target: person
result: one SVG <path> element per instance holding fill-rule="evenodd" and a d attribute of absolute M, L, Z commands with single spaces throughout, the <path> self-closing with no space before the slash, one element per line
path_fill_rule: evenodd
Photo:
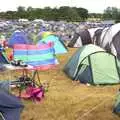
<path fill-rule="evenodd" d="M 5 52 L 5 51 L 4 47 L 0 44 L 0 52 Z"/>
<path fill-rule="evenodd" d="M 13 60 L 13 51 L 11 51 L 8 56 L 8 60 L 11 61 Z"/>
<path fill-rule="evenodd" d="M 8 44 L 6 40 L 3 41 L 3 46 L 4 48 L 8 47 Z"/>

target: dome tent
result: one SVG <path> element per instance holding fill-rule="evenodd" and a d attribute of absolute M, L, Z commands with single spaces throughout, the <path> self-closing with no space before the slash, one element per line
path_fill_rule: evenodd
<path fill-rule="evenodd" d="M 113 112 L 119 115 L 120 115 L 120 88 L 119 91 L 116 96 L 115 101 L 113 108 Z"/>
<path fill-rule="evenodd" d="M 32 44 L 32 42 L 30 39 L 29 41 L 26 35 L 23 31 L 15 31 L 12 35 L 10 39 L 8 41 L 8 45 L 9 47 L 13 47 L 15 43 L 16 44 Z"/>
<path fill-rule="evenodd" d="M 99 44 L 98 45 L 108 51 L 108 52 L 113 54 L 118 57 L 119 60 L 120 58 L 120 46 L 119 48 L 120 44 L 120 23 L 118 23 L 116 24 L 111 26 L 104 29 L 102 32 L 100 37 L 95 40 L 99 42 Z"/>
<path fill-rule="evenodd" d="M 54 35 L 48 35 L 48 36 L 38 41 L 37 45 L 39 45 L 41 42 L 46 43 L 50 43 L 50 42 L 54 44 L 54 46 L 55 54 L 60 54 L 67 53 L 67 51 L 68 51 L 66 46 L 65 46 L 63 42 L 58 36 Z"/>
<path fill-rule="evenodd" d="M 80 47 L 87 44 L 91 44 L 92 42 L 90 34 L 88 30 L 86 29 L 82 30 L 78 31 L 80 32 L 75 32 L 75 33 L 72 40 L 68 43 L 68 47 Z"/>
<path fill-rule="evenodd" d="M 80 48 L 76 51 L 76 52 L 71 58 L 65 66 L 64 68 L 64 72 L 71 78 L 74 80 L 78 80 L 82 83 L 97 84 L 115 84 L 120 83 L 120 72 L 119 74 L 120 67 L 120 63 L 118 59 L 113 55 L 108 53 L 101 48 L 97 46 L 91 44 L 89 45 L 84 46 Z"/>
<path fill-rule="evenodd" d="M 48 31 L 44 31 L 41 33 L 42 39 L 43 39 L 47 37 L 48 37 L 48 36 L 53 34 L 54 36 L 54 33 Z"/>
<path fill-rule="evenodd" d="M 104 28 L 101 27 L 97 27 L 95 28 L 89 28 L 88 30 L 90 34 L 92 40 L 92 42 L 96 31 Z"/>

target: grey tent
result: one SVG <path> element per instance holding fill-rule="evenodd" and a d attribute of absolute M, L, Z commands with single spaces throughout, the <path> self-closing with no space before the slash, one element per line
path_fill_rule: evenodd
<path fill-rule="evenodd" d="M 100 44 L 100 39 L 103 29 L 104 28 L 99 28 L 101 29 L 97 29 L 94 34 L 93 38 L 93 42 L 94 44 L 99 46 Z"/>
<path fill-rule="evenodd" d="M 113 25 L 110 27 L 109 27 L 102 31 L 101 35 L 99 40 L 96 40 L 100 42 L 99 43 L 98 45 L 103 48 L 107 51 L 113 54 L 118 57 L 119 60 L 120 58 L 120 46 L 119 48 L 120 44 L 120 23 Z"/>
<path fill-rule="evenodd" d="M 96 28 L 96 30 L 94 32 L 93 38 L 93 42 L 94 44 L 99 46 L 102 47 L 102 42 L 106 34 L 110 27 L 106 27 L 102 28 Z"/>
<path fill-rule="evenodd" d="M 86 29 L 82 30 L 80 30 L 79 33 L 75 32 L 73 39 L 68 43 L 68 47 L 80 47 L 87 44 L 91 44 L 92 42 L 90 34 L 88 30 Z"/>
<path fill-rule="evenodd" d="M 93 42 L 94 38 L 94 37 L 97 30 L 102 29 L 104 28 L 101 27 L 98 27 L 94 28 L 89 28 L 88 30 L 90 34 L 92 41 L 93 43 L 94 41 Z"/>

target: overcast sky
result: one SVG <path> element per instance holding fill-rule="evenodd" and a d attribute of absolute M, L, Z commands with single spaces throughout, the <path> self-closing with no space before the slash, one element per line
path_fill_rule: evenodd
<path fill-rule="evenodd" d="M 109 6 L 111 7 L 115 7 L 120 8 L 120 0 L 2 0 L 0 6 L 0 11 L 15 10 L 17 10 L 15 9 L 19 6 L 23 6 L 27 8 L 29 6 L 33 7 L 34 8 L 38 8 L 38 7 L 42 8 L 46 6 L 48 6 L 52 8 L 55 7 L 65 6 L 80 7 L 87 9 L 89 12 L 98 13 L 102 13 L 104 9 L 105 9 Z"/>

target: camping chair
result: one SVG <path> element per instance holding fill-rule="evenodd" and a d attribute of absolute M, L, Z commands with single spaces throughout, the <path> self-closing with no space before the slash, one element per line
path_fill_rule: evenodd
<path fill-rule="evenodd" d="M 19 92 L 19 97 L 23 97 L 25 98 L 26 97 L 25 93 L 23 96 L 21 96 L 22 92 L 23 89 L 26 88 L 28 93 L 28 91 L 29 91 L 28 95 L 29 94 L 28 98 L 30 98 L 30 97 L 34 100 L 35 99 L 33 95 L 32 94 L 32 89 L 38 87 L 38 90 L 40 90 L 42 86 L 39 75 L 38 70 L 33 71 L 32 77 L 29 77 L 28 72 L 27 74 L 27 70 L 24 69 L 22 72 L 23 76 L 22 74 L 22 77 L 19 78 L 20 83 Z M 28 88 L 30 89 L 28 90 L 27 88 Z M 36 79 L 37 76 L 37 80 Z M 36 81 L 38 80 L 38 82 Z"/>
<path fill-rule="evenodd" d="M 9 68 L 9 70 L 19 71 L 19 73 L 22 73 L 19 78 L 18 76 L 16 80 L 10 80 L 10 81 L 8 80 L 4 81 L 6 80 L 0 81 L 0 87 L 1 89 L 5 89 L 6 92 L 6 88 L 8 92 L 9 91 L 8 88 L 10 88 L 14 86 L 20 88 L 18 89 L 19 91 L 18 97 L 22 98 L 22 97 L 26 98 L 30 98 L 35 99 L 35 97 L 33 95 L 33 91 L 30 90 L 34 90 L 34 94 L 36 94 L 35 91 L 36 93 L 36 89 L 33 89 L 37 87 L 38 89 L 37 88 L 37 93 L 42 92 L 42 96 L 44 92 L 42 86 L 40 79 L 39 74 L 37 69 L 33 70 L 29 70 L 29 66 L 28 68 L 25 64 L 23 66 L 23 62 L 21 67 L 21 65 L 19 66 L 16 64 L 11 63 L 13 64 L 11 65 L 6 65 L 7 68 Z M 29 92 L 29 96 L 28 96 L 24 94 L 23 96 L 22 91 L 25 89 L 27 89 L 27 92 L 30 91 L 32 92 Z M 32 76 L 29 75 L 29 71 L 32 72 Z M 40 95 L 39 94 L 39 99 L 37 96 L 37 99 L 41 100 L 40 99 Z M 14 63 L 18 63 L 17 61 Z M 30 88 L 29 90 L 26 88 Z M 36 79 L 37 76 L 37 81 Z"/>
<path fill-rule="evenodd" d="M 29 75 L 28 71 L 29 71 L 27 66 L 27 68 L 25 67 L 19 67 L 17 66 L 16 68 L 16 65 L 14 70 L 16 71 L 17 70 L 23 74 L 19 75 L 21 76 L 19 77 L 15 80 L 10 81 L 10 85 L 12 86 L 16 85 L 15 86 L 19 88 L 19 95 L 18 95 L 21 99 L 22 97 L 26 98 L 24 97 L 28 98 L 32 97 L 30 98 L 34 99 L 34 96 L 31 95 L 33 94 L 29 92 L 29 95 L 30 96 L 28 96 L 24 94 L 23 96 L 22 91 L 25 89 L 30 88 L 29 90 L 30 91 L 31 88 L 32 91 L 32 89 L 37 87 L 38 89 L 36 90 L 41 90 L 42 88 L 42 86 L 39 75 L 38 70 L 33 70 L 29 72 L 32 72 L 32 76 Z M 37 76 L 37 81 L 36 79 Z M 35 91 L 34 92 L 35 94 Z"/>

